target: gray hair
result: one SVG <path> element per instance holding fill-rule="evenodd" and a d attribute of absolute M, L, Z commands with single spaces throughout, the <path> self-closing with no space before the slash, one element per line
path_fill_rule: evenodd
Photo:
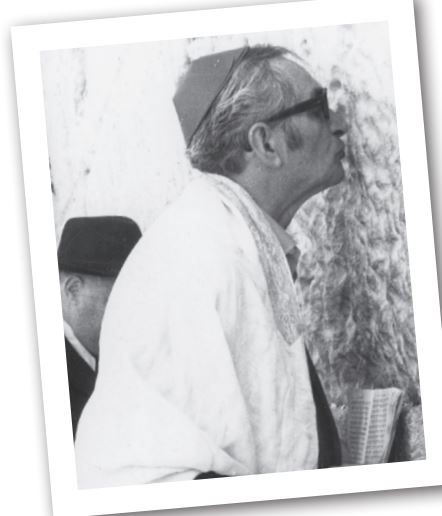
<path fill-rule="evenodd" d="M 244 167 L 244 151 L 249 149 L 248 132 L 252 125 L 269 117 L 296 101 L 296 94 L 292 78 L 287 69 L 288 56 L 295 55 L 286 48 L 268 45 L 261 45 L 248 48 L 244 56 L 199 127 L 191 141 L 187 153 L 193 167 L 205 172 L 221 174 L 227 176 L 240 173 Z M 293 149 L 299 144 L 299 136 L 290 121 L 286 120 L 280 123 L 286 135 L 288 146 Z"/>

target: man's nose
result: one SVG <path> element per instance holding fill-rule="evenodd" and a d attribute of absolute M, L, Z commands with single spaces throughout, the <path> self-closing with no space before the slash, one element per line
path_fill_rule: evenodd
<path fill-rule="evenodd" d="M 331 131 L 335 136 L 340 137 L 344 136 L 348 131 L 349 128 L 346 119 L 345 113 L 343 108 L 338 108 L 338 110 L 330 110 L 330 125 Z"/>

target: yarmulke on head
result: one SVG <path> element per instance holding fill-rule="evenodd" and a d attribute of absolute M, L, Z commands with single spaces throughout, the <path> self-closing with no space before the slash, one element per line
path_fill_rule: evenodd
<path fill-rule="evenodd" d="M 117 276 L 126 259 L 141 236 L 141 232 L 137 224 L 131 218 L 119 216 L 103 216 L 99 217 L 81 217 L 69 219 L 65 224 L 58 249 L 58 258 L 59 270 L 102 276 L 112 277 Z"/>
<path fill-rule="evenodd" d="M 247 46 L 240 48 L 204 56 L 192 62 L 179 84 L 173 99 L 187 147 L 189 145 L 193 136 L 223 87 L 227 83 L 236 67 L 247 50 Z"/>
<path fill-rule="evenodd" d="M 291 105 L 297 100 L 296 87 L 293 75 L 292 57 L 296 57 L 288 48 L 265 44 L 241 47 L 235 51 L 222 52 L 198 59 L 188 67 L 179 85 L 175 100 L 179 117 L 187 145 L 186 153 L 192 167 L 204 173 L 213 173 L 233 177 L 243 171 L 246 163 L 247 153 L 250 149 L 249 130 L 255 123 L 266 119 Z M 289 140 L 294 140 L 290 125 L 284 120 L 280 125 Z M 198 85 L 208 81 L 210 93 L 202 90 Z M 224 73 L 218 75 L 222 62 Z"/>

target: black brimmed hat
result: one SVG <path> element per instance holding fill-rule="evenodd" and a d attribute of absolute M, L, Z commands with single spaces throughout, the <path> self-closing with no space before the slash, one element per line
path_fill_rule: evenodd
<path fill-rule="evenodd" d="M 118 216 L 102 216 L 100 217 L 82 217 L 69 219 L 65 224 L 58 249 L 58 261 L 60 270 L 109 277 L 117 276 L 126 259 L 141 236 L 141 232 L 137 224 L 130 218 Z"/>
<path fill-rule="evenodd" d="M 233 72 L 249 47 L 245 46 L 237 49 L 226 51 L 205 56 L 193 61 L 180 82 L 173 99 L 187 147 L 189 145 L 193 136 L 207 113 L 221 91 L 231 77 Z"/>

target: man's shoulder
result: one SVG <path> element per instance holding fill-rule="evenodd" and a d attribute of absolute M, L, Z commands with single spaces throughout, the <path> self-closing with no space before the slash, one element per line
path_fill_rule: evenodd
<path fill-rule="evenodd" d="M 163 212 L 146 232 L 146 247 L 151 246 L 164 245 L 173 247 L 177 244 L 181 250 L 185 246 L 203 247 L 209 250 L 214 246 L 228 247 L 238 245 L 242 239 L 238 234 L 238 227 L 242 227 L 243 221 L 240 215 L 232 211 L 215 187 L 202 175 L 194 179 L 187 185 L 179 196 L 165 208 Z"/>
<path fill-rule="evenodd" d="M 177 225 L 192 222 L 197 225 L 204 225 L 211 222 L 214 223 L 217 219 L 226 217 L 226 213 L 222 198 L 205 175 L 199 175 L 189 182 L 178 197 L 166 207 L 162 215 L 157 219 L 157 223 L 161 223 L 163 219 L 173 219 Z"/>
<path fill-rule="evenodd" d="M 156 276 L 170 282 L 177 281 L 176 277 L 184 274 L 194 278 L 206 275 L 213 277 L 223 277 L 231 270 L 236 270 L 244 259 L 254 262 L 259 260 L 253 238 L 241 215 L 225 202 L 223 198 L 210 182 L 202 177 L 191 182 L 177 199 L 167 207 L 147 231 L 129 258 L 120 275 L 129 277 L 129 271 L 135 282 L 145 275 L 151 277 Z"/>

